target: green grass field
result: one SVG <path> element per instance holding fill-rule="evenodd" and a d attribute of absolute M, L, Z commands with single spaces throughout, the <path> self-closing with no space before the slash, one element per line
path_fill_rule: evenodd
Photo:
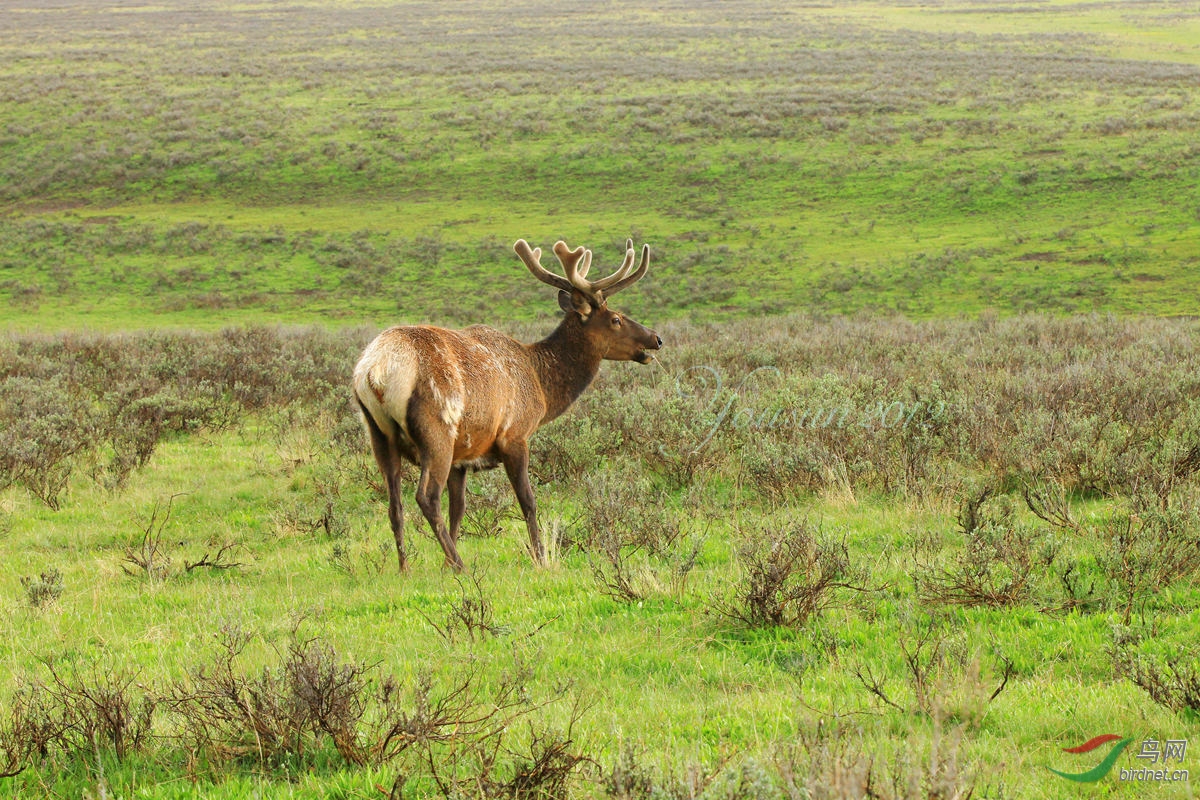
<path fill-rule="evenodd" d="M 501 4 L 181 2 L 106 6 L 29 0 L 0 7 L 0 539 L 0 768 L 0 797 L 251 797 L 952 798 L 1193 797 L 1192 781 L 1121 782 L 1147 739 L 1192 743 L 1178 767 L 1193 770 L 1200 733 L 1200 326 L 1200 11 L 1193 2 L 884 3 Z M 627 236 L 652 246 L 651 272 L 619 304 L 667 340 L 656 365 L 609 364 L 573 412 L 534 438 L 533 467 L 543 526 L 554 534 L 551 566 L 534 569 L 502 474 L 472 477 L 462 578 L 448 572 L 408 492 L 412 574 L 397 576 L 383 492 L 349 399 L 349 372 L 360 348 L 386 323 L 491 324 L 529 341 L 552 328 L 555 303 L 512 254 L 512 241 L 584 243 L 615 267 Z M 1134 739 L 1105 779 L 1081 785 L 1050 773 L 1090 770 L 1108 751 L 1062 752 L 1106 732 Z M 753 582 L 774 567 L 784 576 L 753 605 Z"/>
<path fill-rule="evenodd" d="M 254 329 L 213 334 L 68 335 L 9 340 L 5 385 L 3 542 L 11 555 L 0 577 L 2 657 L 13 709 L 0 730 L 0 748 L 25 769 L 6 785 L 28 795 L 373 797 L 376 783 L 403 796 L 775 797 L 788 789 L 857 797 L 866 785 L 891 785 L 891 796 L 1073 797 L 1078 788 L 1046 770 L 1081 765 L 1060 752 L 1101 732 L 1168 741 L 1194 733 L 1195 629 L 1200 608 L 1196 470 L 1200 333 L 1193 322 L 1029 317 L 973 322 L 824 321 L 781 316 L 776 329 L 747 350 L 751 322 L 665 326 L 675 354 L 657 367 L 611 364 L 570 417 L 537 435 L 533 458 L 544 526 L 554 534 L 550 567 L 533 568 L 509 491 L 497 472 L 474 477 L 464 543 L 469 577 L 451 575 L 410 505 L 411 575 L 398 576 L 378 482 L 340 385 L 364 334 Z M 378 749 L 381 725 L 424 720 L 444 701 L 468 733 L 414 739 L 400 754 Z M 500 704 L 513 721 L 501 739 L 468 724 L 519 676 L 521 704 Z M 314 728 L 302 712 L 315 685 L 333 709 L 354 698 L 346 727 Z M 510 784 L 545 753 L 571 777 L 523 794 Z M 219 676 L 241 713 L 196 710 Z M 775 564 L 785 573 L 759 606 L 753 587 Z M 50 389 L 73 404 L 57 417 L 36 397 Z M 1152 787 L 1161 796 L 1187 796 L 1187 783 Z M 780 373 L 752 372 L 776 356 Z M 19 445 L 40 438 L 40 460 Z M 1118 791 L 1115 776 L 1094 792 Z"/>
<path fill-rule="evenodd" d="M 246 322 L 448 320 L 531 316 L 538 298 L 506 250 L 514 239 L 583 241 L 611 260 L 629 233 L 655 247 L 655 285 L 629 301 L 634 310 L 669 308 L 697 318 L 802 310 L 842 313 L 889 310 L 912 316 L 1035 310 L 1194 314 L 1198 214 L 1195 93 L 1197 21 L 1187 3 L 892 6 L 854 3 L 762 9 L 755 3 L 674 7 L 586 6 L 564 14 L 551 5 L 456 4 L 448 9 L 345 2 L 281 11 L 268 4 L 113 9 L 12 7 L 5 14 L 0 198 L 7 208 L 0 237 L 0 282 L 10 327 L 41 330 Z"/>

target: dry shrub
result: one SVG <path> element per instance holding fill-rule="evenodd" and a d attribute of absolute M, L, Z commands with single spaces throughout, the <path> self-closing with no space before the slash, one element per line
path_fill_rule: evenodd
<path fill-rule="evenodd" d="M 1146 601 L 1158 591 L 1178 581 L 1188 579 L 1200 570 L 1200 505 L 1193 494 L 1172 507 L 1147 506 L 1143 498 L 1134 498 L 1130 508 L 1120 510 L 1110 518 L 1103 532 L 1103 539 L 1107 545 L 1098 556 L 1100 566 L 1116 589 L 1124 623 L 1129 624 L 1135 605 Z"/>
<path fill-rule="evenodd" d="M 1002 655 L 998 656 L 1000 664 L 999 677 L 994 684 L 977 655 L 970 655 L 946 635 L 937 620 L 927 620 L 907 627 L 900 636 L 898 646 L 904 669 L 907 693 L 911 695 L 911 705 L 905 705 L 867 663 L 860 663 L 854 667 L 855 675 L 867 692 L 885 705 L 904 713 L 920 714 L 937 721 L 952 718 L 966 725 L 977 724 L 982 718 L 987 706 L 1001 694 L 1015 671 L 1013 663 Z"/>
<path fill-rule="evenodd" d="M 1149 601 L 1158 591 L 1180 581 L 1188 580 L 1200 570 L 1200 493 L 1188 482 L 1163 493 L 1161 485 L 1143 485 L 1130 489 L 1106 519 L 1077 520 L 1071 510 L 1065 491 L 1060 483 L 1051 481 L 1027 487 L 1024 493 L 1026 503 L 1033 514 L 1063 533 L 1083 543 L 1101 542 L 1096 554 L 1097 565 L 1111 592 L 1103 598 L 1108 605 L 1121 610 L 1124 624 L 1128 624 L 1136 605 Z M 1062 599 L 1053 609 L 1081 608 L 1091 605 L 1096 581 L 1083 590 L 1084 577 L 1075 573 L 1073 564 L 1060 573 Z"/>
<path fill-rule="evenodd" d="M 100 743 L 111 747 L 118 759 L 124 759 L 127 754 L 144 746 L 150 740 L 152 721 L 159 700 L 150 693 L 136 693 L 137 675 L 95 667 L 89 675 L 81 675 L 77 670 L 65 678 L 51 667 L 52 681 L 44 686 L 53 701 L 64 709 L 66 718 L 70 721 L 67 731 L 73 739 L 71 743 L 75 752 L 84 752 Z"/>
<path fill-rule="evenodd" d="M 1006 497 L 996 497 L 994 487 L 985 487 L 964 497 L 958 515 L 958 525 L 964 538 L 963 547 L 955 556 L 951 566 L 944 568 L 923 565 L 918 567 L 916 579 L 918 593 L 924 602 L 966 606 L 1010 607 L 1022 604 L 1031 598 L 1041 573 L 1049 570 L 1057 557 L 1058 547 L 1045 530 L 1031 527 L 1018 521 L 1011 501 Z M 991 513 L 988 503 L 998 505 L 998 511 Z"/>
<path fill-rule="evenodd" d="M 273 763 L 285 757 L 304 757 L 317 747 L 319 737 L 327 734 L 340 754 L 352 764 L 366 763 L 358 738 L 358 728 L 365 711 L 366 665 L 340 662 L 332 646 L 312 640 L 293 639 L 279 667 L 264 667 L 258 675 L 248 675 L 238 668 L 237 661 L 253 637 L 239 628 L 227 625 L 219 633 L 216 657 L 209 663 L 193 669 L 187 678 L 176 681 L 171 687 L 166 701 L 181 723 L 181 735 L 190 753 L 201 753 L 218 761 L 247 758 L 262 763 Z"/>
<path fill-rule="evenodd" d="M 454 574 L 453 578 L 459 590 L 459 597 L 452 605 L 440 623 L 423 612 L 418 610 L 444 641 L 451 645 L 465 639 L 473 643 L 488 636 L 495 637 L 508 632 L 508 627 L 495 623 L 493 604 L 483 590 L 481 574 L 470 573 L 466 577 Z"/>
<path fill-rule="evenodd" d="M 579 752 L 574 730 L 578 717 L 573 715 L 565 731 L 550 728 L 536 729 L 530 724 L 527 744 L 520 750 L 513 749 L 509 751 L 514 763 L 511 775 L 493 785 L 490 794 L 494 796 L 517 798 L 551 798 L 567 796 L 572 781 L 582 767 L 594 763 L 592 759 Z"/>
<path fill-rule="evenodd" d="M 26 377 L 6 377 L 0 382 L 0 467 L 0 489 L 13 485 L 22 486 L 52 509 L 57 509 L 79 456 L 92 447 L 97 433 L 91 403 L 62 376 L 52 375 L 38 379 Z"/>
<path fill-rule="evenodd" d="M 133 539 L 126 547 L 121 567 L 123 572 L 132 577 L 143 577 L 152 582 L 162 582 L 180 573 L 173 568 L 174 559 L 171 553 L 174 545 L 164 537 L 171 516 L 175 499 L 187 493 L 175 493 L 164 501 L 156 501 L 145 522 L 141 524 L 141 534 Z M 241 563 L 232 560 L 236 553 L 244 548 L 243 543 L 210 537 L 205 544 L 204 552 L 197 559 L 183 559 L 183 572 L 188 573 L 200 568 L 226 570 L 240 567 Z"/>
<path fill-rule="evenodd" d="M 48 663 L 49 680 L 36 679 L 20 685 L 13 696 L 7 720 L 0 720 L 0 774 L 16 775 L 35 758 L 47 758 L 59 753 L 86 757 L 104 747 L 121 760 L 146 746 L 152 738 L 152 724 L 159 699 L 141 689 L 136 676 L 123 670 L 95 666 L 85 672 L 73 666 L 65 670 Z"/>
<path fill-rule="evenodd" d="M 792 800 L 967 800 L 974 796 L 977 778 L 962 754 L 962 727 L 945 730 L 942 720 L 934 719 L 927 735 L 913 732 L 891 753 L 864 751 L 862 735 L 846 728 L 819 724 L 813 733 L 801 736 L 795 744 L 781 749 L 774 759 L 783 785 L 780 795 Z"/>
<path fill-rule="evenodd" d="M 1186 649 L 1166 658 L 1156 658 L 1136 652 L 1139 635 L 1117 631 L 1110 652 L 1116 676 L 1126 678 L 1143 690 L 1157 703 L 1177 714 L 1200 714 L 1200 653 L 1192 649 Z"/>
<path fill-rule="evenodd" d="M 438 792 L 446 798 L 469 796 L 520 798 L 555 797 L 567 795 L 570 784 L 591 759 L 578 750 L 574 730 L 585 709 L 576 701 L 565 729 L 538 727 L 529 718 L 534 711 L 562 698 L 569 687 L 559 685 L 547 700 L 537 704 L 529 698 L 530 667 L 520 658 L 487 693 L 478 684 L 478 674 L 472 670 L 450 681 L 438 692 L 430 674 L 421 674 L 408 704 L 393 681 L 384 682 L 381 699 L 382 715 L 371 727 L 369 752 L 374 763 L 386 763 L 402 758 L 431 779 Z"/>
<path fill-rule="evenodd" d="M 208 334 L 151 332 L 134 334 L 18 338 L 10 344 L 0 367 L 0 488 L 21 485 L 53 509 L 58 507 L 73 471 L 84 466 L 95 480 L 113 488 L 122 486 L 132 471 L 148 463 L 163 437 L 200 430 L 225 430 L 240 424 L 246 415 L 302 403 L 328 407 L 334 397 L 344 402 L 350 367 L 361 344 L 362 334 L 249 327 Z"/>
<path fill-rule="evenodd" d="M 604 472 L 585 478 L 586 502 L 578 528 L 583 534 L 571 544 L 589 552 L 593 577 L 603 593 L 626 602 L 641 600 L 650 594 L 668 588 L 681 591 L 703 545 L 704 537 L 687 533 L 681 509 L 661 502 L 662 495 L 632 469 Z"/>
<path fill-rule="evenodd" d="M 768 760 L 731 756 L 717 765 L 647 763 L 644 756 L 627 743 L 599 776 L 600 789 L 613 800 L 788 800 L 966 800 L 975 794 L 976 770 L 962 757 L 962 726 L 946 729 L 943 720 L 933 719 L 928 730 L 911 732 L 904 740 L 870 750 L 865 749 L 866 735 L 847 726 L 818 724 L 791 742 L 778 743 Z"/>
<path fill-rule="evenodd" d="M 477 663 L 437 681 L 425 671 L 407 691 L 391 676 L 378 677 L 373 666 L 342 659 L 330 643 L 294 637 L 277 662 L 250 673 L 241 668 L 242 653 L 254 637 L 232 625 L 221 629 L 214 658 L 171 686 L 165 702 L 179 722 L 179 736 L 195 764 L 201 759 L 213 762 L 245 760 L 268 766 L 282 761 L 310 763 L 328 742 L 348 764 L 381 766 L 400 760 L 406 776 L 428 781 L 446 798 L 469 795 L 523 798 L 561 795 L 590 759 L 580 751 L 573 731 L 584 710 L 577 702 L 565 730 L 535 725 L 532 714 L 565 696 L 569 686 L 558 686 L 542 702 L 531 700 L 532 668 L 520 658 L 497 680 L 484 682 Z"/>
<path fill-rule="evenodd" d="M 428 763 L 439 792 L 447 799 L 471 796 L 520 800 L 570 796 L 572 784 L 579 776 L 583 767 L 595 762 L 581 752 L 576 739 L 575 727 L 584 709 L 576 702 L 565 728 L 539 727 L 530 722 L 526 724 L 521 744 L 513 744 L 514 733 L 506 728 L 464 742 L 453 748 L 440 765 L 432 759 Z"/>
<path fill-rule="evenodd" d="M 653 593 L 668 591 L 679 596 L 685 589 L 688 577 L 695 565 L 705 542 L 703 535 L 675 540 L 668 550 L 649 555 L 640 554 L 638 546 L 625 546 L 619 536 L 610 533 L 600 537 L 596 544 L 597 550 L 590 559 L 593 578 L 603 594 L 625 602 L 638 602 Z"/>
<path fill-rule="evenodd" d="M 686 800 L 693 798 L 709 797 L 709 790 L 723 773 L 727 764 L 727 760 L 711 766 L 694 762 L 666 765 L 647 763 L 643 753 L 626 742 L 609 766 L 599 774 L 599 783 L 606 796 L 615 800 Z"/>
<path fill-rule="evenodd" d="M 9 777 L 20 773 L 35 758 L 45 758 L 54 751 L 65 749 L 70 721 L 63 706 L 52 702 L 51 696 L 44 692 L 40 684 L 21 683 L 12 696 L 7 719 L 0 721 L 0 777 Z"/>
<path fill-rule="evenodd" d="M 541 480 L 580 480 L 628 457 L 655 488 L 690 487 L 716 476 L 739 476 L 774 504 L 800 491 L 875 491 L 923 496 L 954 493 L 963 473 L 982 472 L 1002 484 L 1054 480 L 1072 494 L 1168 496 L 1195 482 L 1200 458 L 1200 337 L 1193 322 L 1028 316 L 914 323 L 899 319 L 828 319 L 794 316 L 718 326 L 674 323 L 664 328 L 672 345 L 660 370 L 606 369 L 568 417 L 534 436 L 532 466 Z M 227 430 L 254 414 L 303 424 L 316 413 L 329 416 L 338 448 L 368 461 L 354 413 L 347 405 L 348 373 L 367 333 L 251 327 L 212 332 L 11 338 L 0 373 L 0 486 L 21 485 L 53 507 L 59 504 L 71 476 L 84 466 L 97 482 L 118 487 L 151 458 L 164 437 L 201 430 Z M 356 462 L 343 476 L 332 462 L 315 468 L 314 497 L 290 514 L 298 522 L 343 533 L 351 486 L 367 485 Z M 501 509 L 488 498 L 487 513 L 468 523 L 469 532 L 493 532 Z M 515 326 L 514 332 L 528 339 L 545 333 L 544 325 Z"/>
<path fill-rule="evenodd" d="M 51 567 L 36 578 L 21 576 L 20 581 L 25 590 L 28 603 L 32 608 L 41 609 L 57 603 L 63 592 L 62 574 L 57 568 Z"/>
<path fill-rule="evenodd" d="M 847 596 L 877 590 L 867 585 L 867 570 L 852 564 L 846 543 L 823 535 L 806 520 L 787 520 L 777 527 L 764 523 L 760 527 L 742 533 L 744 540 L 737 550 L 744 574 L 732 591 L 732 597 L 715 601 L 711 607 L 714 612 L 753 627 L 801 627 L 828 608 L 842 606 L 848 602 Z"/>
<path fill-rule="evenodd" d="M 627 462 L 609 470 L 598 471 L 583 479 L 584 509 L 578 527 L 584 535 L 573 544 L 581 549 L 589 551 L 617 546 L 658 555 L 668 553 L 686 534 L 677 510 L 662 502 L 664 498 L 636 468 L 636 462 Z"/>

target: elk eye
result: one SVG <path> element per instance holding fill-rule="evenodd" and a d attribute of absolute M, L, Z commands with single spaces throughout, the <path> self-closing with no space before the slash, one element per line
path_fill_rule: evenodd
<path fill-rule="evenodd" d="M 619 316 L 614 316 L 612 319 L 612 327 L 621 327 L 621 320 Z"/>

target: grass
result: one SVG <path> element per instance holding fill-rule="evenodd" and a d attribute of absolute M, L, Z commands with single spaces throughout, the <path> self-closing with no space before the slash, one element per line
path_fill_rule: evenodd
<path fill-rule="evenodd" d="M 611 257 L 628 233 L 652 244 L 661 295 L 643 306 L 717 318 L 798 309 L 838 313 L 885 309 L 915 316 L 1038 309 L 1193 314 L 1197 298 L 1190 279 L 1196 238 L 1194 65 L 1185 44 L 1196 20 L 1171 4 L 1131 19 L 1124 5 L 1059 3 L 991 10 L 951 4 L 932 11 L 880 4 L 763 10 L 752 4 L 672 11 L 619 5 L 564 14 L 533 4 L 517 15 L 485 1 L 436 11 L 402 4 L 380 8 L 348 3 L 301 7 L 284 19 L 270 6 L 244 3 L 225 16 L 201 14 L 186 29 L 174 24 L 190 12 L 170 6 L 110 14 L 112 36 L 72 9 L 7 12 L 5 73 L 4 198 L 9 210 L 0 227 L 0 287 L 7 295 L 6 324 L 24 330 L 83 325 L 103 329 L 241 320 L 382 322 L 396 317 L 476 322 L 497 302 L 445 307 L 447 297 L 473 297 L 483 275 L 520 275 L 511 256 L 498 257 L 514 239 L 583 241 Z M 501 292 L 510 315 L 529 318 L 542 307 L 533 294 Z M 344 262 L 332 272 L 324 248 L 364 248 L 367 264 Z M 35 43 L 46 28 L 64 38 L 54 53 Z M 751 292 L 736 275 L 761 275 Z M 930 275 L 928 262 L 951 262 Z"/>
<path fill-rule="evenodd" d="M 349 576 L 330 562 L 333 542 L 321 536 L 284 534 L 268 523 L 288 485 L 277 465 L 262 475 L 262 464 L 276 461 L 271 447 L 245 445 L 236 434 L 167 447 L 118 499 L 81 485 L 65 511 L 50 515 L 10 497 L 13 528 L 5 538 L 15 557 L 4 572 L 4 660 L 12 676 L 37 675 L 39 661 L 135 671 L 140 684 L 154 686 L 178 678 L 213 644 L 214 626 L 230 620 L 260 633 L 266 643 L 253 656 L 268 664 L 299 618 L 306 634 L 321 633 L 344 655 L 410 680 L 422 669 L 449 676 L 473 661 L 493 675 L 516 655 L 534 663 L 535 697 L 566 678 L 586 702 L 589 753 L 607 765 L 625 742 L 663 769 L 691 762 L 711 765 L 767 757 L 776 743 L 793 739 L 821 719 L 848 715 L 846 724 L 861 725 L 870 747 L 927 727 L 928 722 L 879 709 L 846 672 L 857 663 L 883 664 L 897 699 L 907 704 L 903 667 L 896 661 L 896 637 L 925 614 L 902 585 L 903 562 L 893 562 L 873 573 L 896 584 L 873 612 L 833 612 L 805 630 L 745 631 L 711 616 L 706 598 L 735 576 L 729 556 L 710 546 L 686 592 L 628 606 L 597 595 L 585 559 L 573 554 L 544 572 L 528 564 L 515 523 L 498 540 L 473 540 L 465 546 L 506 635 L 449 647 L 424 619 L 444 612 L 458 592 L 450 576 L 437 568 L 430 540 L 418 535 L 416 568 L 406 579 L 373 565 L 392 561 L 378 550 L 388 539 L 368 515 L 355 520 L 348 545 L 359 573 Z M 1053 761 L 1052 744 L 1113 727 L 1145 734 L 1183 735 L 1191 725 L 1149 703 L 1134 687 L 1111 680 L 1103 649 L 1112 620 L 1105 615 L 1045 616 L 1030 610 L 961 612 L 948 621 L 958 657 L 990 663 L 998 652 L 1014 660 L 1017 678 L 999 700 L 980 709 L 977 699 L 949 696 L 951 721 L 973 720 L 967 752 L 985 784 L 997 779 L 1023 796 L 1058 790 L 1039 767 Z M 124 542 L 136 534 L 149 506 L 187 484 L 167 532 L 176 553 L 201 550 L 207 537 L 235 534 L 254 554 L 246 566 L 230 572 L 177 576 L 159 583 L 122 575 Z M 824 526 L 849 532 L 851 547 L 861 551 L 879 537 L 943 523 L 939 515 L 918 507 L 898 514 L 891 499 L 879 499 L 840 513 L 821 511 Z M 116 795 L 144 791 L 168 797 L 176 759 L 163 756 L 107 766 L 107 788 Z M 13 780 L 30 792 L 43 783 L 58 795 L 98 783 L 92 765 L 56 759 Z M 43 612 L 23 607 L 15 578 L 50 566 L 62 568 L 65 591 L 55 606 Z M 245 778 L 225 767 L 181 796 L 245 796 Z M 1170 624 L 1159 636 L 1185 640 L 1196 616 L 1194 590 L 1180 597 L 1189 614 L 1155 613 Z M 325 779 L 306 790 L 278 767 L 260 778 L 298 797 L 331 791 Z M 197 464 L 225 481 L 186 483 Z M 562 496 L 543 492 L 543 508 L 563 508 Z M 336 781 L 339 769 L 321 770 L 327 781 Z M 716 522 L 713 539 L 728 536 Z"/>
<path fill-rule="evenodd" d="M 35 1 L 0 11 L 0 543 L 0 773 L 15 750 L 21 774 L 0 780 L 0 793 L 37 797 L 688 797 L 863 796 L 865 775 L 883 797 L 1077 797 L 1081 789 L 1048 773 L 1092 766 L 1060 750 L 1110 730 L 1136 739 L 1195 738 L 1197 708 L 1181 700 L 1200 616 L 1196 564 L 1197 325 L 1197 311 L 1199 15 L 1191 2 L 871 3 L 697 5 L 300 2 L 67 6 Z M 534 570 L 501 476 L 473 476 L 469 504 L 485 516 L 461 547 L 478 590 L 446 573 L 411 501 L 412 575 L 397 576 L 377 477 L 346 396 L 350 364 L 378 327 L 398 321 L 496 325 L 529 340 L 549 330 L 555 306 L 510 252 L 518 236 L 546 248 L 558 237 L 594 248 L 598 265 L 615 264 L 627 235 L 653 248 L 650 276 L 620 304 L 668 342 L 655 368 L 610 365 L 567 418 L 536 437 L 533 462 L 543 526 L 560 535 L 552 566 Z M 834 588 L 802 622 L 755 627 L 733 613 L 760 543 L 789 530 L 840 543 L 870 591 Z M 309 666 L 357 687 L 340 713 L 363 707 L 349 744 L 368 749 L 386 720 L 422 718 L 422 675 L 436 701 L 466 681 L 456 735 L 413 734 L 410 750 L 355 765 L 346 741 L 300 717 L 294 647 L 327 645 Z M 301 731 L 281 751 L 196 739 L 183 702 L 238 627 L 251 635 L 233 665 Z M 126 678 L 134 699 L 156 702 L 147 739 L 124 750 L 80 710 L 79 690 Z M 21 750 L 21 720 L 53 726 L 55 709 L 20 716 L 25 689 L 58 701 L 65 731 L 40 751 Z M 480 731 L 468 718 L 499 698 L 507 680 L 522 687 L 503 733 Z M 1036 518 L 1021 496 L 1029 487 L 1061 492 L 1076 528 Z M 539 752 L 566 773 L 526 792 L 516 778 Z M 994 491 L 973 534 L 960 523 L 962 504 L 984 485 Z M 1190 797 L 1184 784 L 1138 786 L 1152 796 Z M 1115 797 L 1122 785 L 1112 776 L 1083 793 Z M 193 564 L 227 544 L 225 568 Z M 602 581 L 621 568 L 627 596 Z M 151 543 L 157 570 L 136 567 Z"/>
<path fill-rule="evenodd" d="M 321 642 L 337 664 L 362 664 L 368 681 L 359 695 L 372 709 L 357 730 L 365 747 L 380 709 L 372 699 L 392 675 L 406 705 L 423 673 L 440 693 L 474 673 L 473 691 L 485 697 L 521 667 L 534 728 L 514 724 L 496 773 L 518 768 L 529 731 L 572 729 L 571 746 L 587 760 L 569 781 L 568 796 L 619 797 L 614 774 L 639 776 L 660 791 L 743 797 L 752 784 L 783 792 L 785 773 L 811 788 L 862 767 L 852 753 L 875 759 L 875 781 L 896 781 L 930 797 L 941 779 L 976 796 L 1074 796 L 1046 767 L 1074 768 L 1059 751 L 1109 729 L 1137 738 L 1188 738 L 1196 711 L 1154 703 L 1120 664 L 1185 665 L 1197 616 L 1194 470 L 1197 334 L 1194 322 L 1033 317 L 972 321 L 828 320 L 790 317 L 748 350 L 749 320 L 713 328 L 676 322 L 660 369 L 610 364 L 573 413 L 535 437 L 534 467 L 544 529 L 558 532 L 551 567 L 535 569 L 502 475 L 474 475 L 469 507 L 494 510 L 500 532 L 475 527 L 461 546 L 471 576 L 455 579 L 408 501 L 413 572 L 397 576 L 377 478 L 340 385 L 366 333 L 254 329 L 218 333 L 11 337 L 7 381 L 40 374 L 94 410 L 94 445 L 69 457 L 69 483 L 51 506 L 15 485 L 0 494 L 5 547 L 12 554 L 0 576 L 0 654 L 10 694 L 51 676 L 126 675 L 145 697 L 169 697 L 215 658 L 229 629 L 253 634 L 236 665 L 244 676 L 274 675 L 294 642 Z M 481 769 L 463 743 L 351 768 L 321 734 L 281 756 L 229 758 L 180 738 L 185 718 L 161 700 L 152 722 L 153 739 L 118 758 L 106 746 L 53 745 L 7 784 L 22 793 L 240 797 L 267 790 L 288 796 L 369 795 L 406 774 L 405 797 L 441 796 L 435 776 Z M 752 562 L 745 544 L 801 528 L 845 545 L 853 590 L 835 589 L 801 621 L 756 626 L 731 613 Z M 960 509 L 979 484 L 994 487 L 979 519 L 1035 558 L 1028 593 L 1001 600 L 939 598 L 923 588 L 970 550 Z M 136 406 L 125 393 L 180 361 L 186 365 L 148 396 L 186 411 L 183 431 L 164 429 L 150 459 L 113 486 L 123 440 L 109 438 L 108 405 Z M 1136 591 L 1129 615 L 1112 526 L 1134 510 L 1178 561 L 1164 563 L 1136 548 L 1120 550 L 1154 580 Z M 1076 531 L 1037 520 L 1022 500 L 1023 487 L 1062 485 Z M 764 421 L 775 403 L 852 405 L 842 425 Z M 638 594 L 622 601 L 595 578 L 606 532 L 619 537 L 618 555 Z M 916 396 L 944 410 L 890 426 L 883 410 Z M 129 569 L 148 531 L 159 545 L 160 571 Z M 58 570 L 61 589 L 35 603 L 27 581 Z M 184 567 L 234 542 L 231 569 Z M 687 383 L 689 363 L 723 374 L 724 388 Z M 732 381 L 772 356 L 781 370 L 752 385 Z M 1161 502 L 1183 521 L 1163 534 L 1153 526 Z M 678 571 L 695 541 L 703 541 L 691 569 Z M 1161 796 L 1186 796 L 1182 785 L 1153 787 Z M 26 425 L 12 401 L 6 426 Z M 22 452 L 5 443 L 6 470 Z M 209 390 L 227 380 L 236 398 Z M 1058 414 L 1060 433 L 1037 414 Z M 928 749 L 956 741 L 938 760 Z"/>

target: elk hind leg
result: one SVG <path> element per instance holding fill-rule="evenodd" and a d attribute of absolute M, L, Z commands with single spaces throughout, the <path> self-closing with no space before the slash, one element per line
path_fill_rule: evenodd
<path fill-rule="evenodd" d="M 363 416 L 369 433 L 372 450 L 380 470 L 384 477 L 388 492 L 388 517 L 396 545 L 399 572 L 407 572 L 407 562 L 404 544 L 404 518 L 401 495 L 400 477 L 402 469 L 402 458 L 396 446 L 382 430 L 363 406 Z"/>
<path fill-rule="evenodd" d="M 459 536 L 461 522 L 465 511 L 465 492 L 466 467 L 452 467 L 448 477 L 447 488 L 449 503 L 449 531 L 451 540 L 457 544 Z"/>
<path fill-rule="evenodd" d="M 416 501 L 444 552 L 446 565 L 458 572 L 465 567 L 457 552 L 455 542 L 446 526 L 441 514 L 441 495 L 451 472 L 448 455 L 427 454 L 431 457 L 423 459 L 421 473 L 416 494 Z"/>

